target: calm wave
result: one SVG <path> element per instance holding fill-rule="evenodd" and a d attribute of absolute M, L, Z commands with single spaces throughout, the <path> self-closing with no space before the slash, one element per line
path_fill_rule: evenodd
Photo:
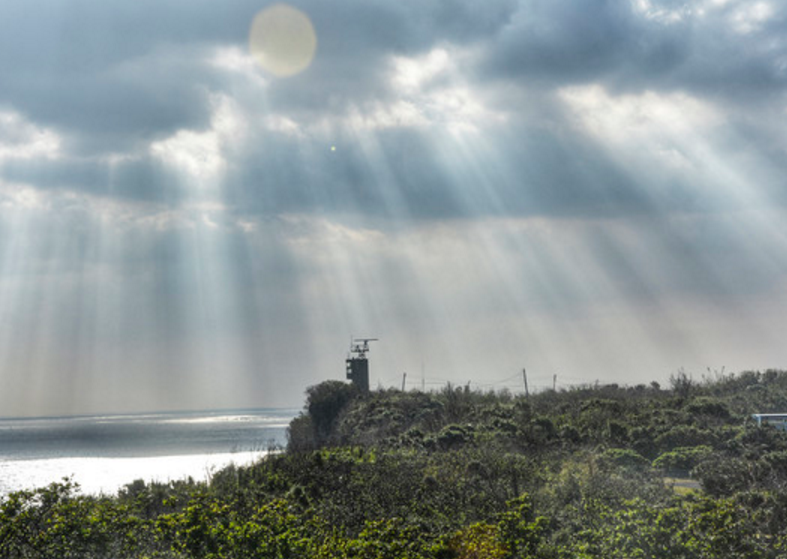
<path fill-rule="evenodd" d="M 200 412 L 181 412 L 24 419 L 0 419 L 0 495 L 20 489 L 42 486 L 67 476 L 73 478 L 86 493 L 114 493 L 119 488 L 135 479 L 166 481 L 190 476 L 196 479 L 205 479 L 212 472 L 230 463 L 245 464 L 261 457 L 271 448 L 284 445 L 286 441 L 286 427 L 299 410 L 291 409 L 247 409 Z"/>

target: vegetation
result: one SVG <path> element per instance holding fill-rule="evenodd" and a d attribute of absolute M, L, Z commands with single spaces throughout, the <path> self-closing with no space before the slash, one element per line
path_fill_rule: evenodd
<path fill-rule="evenodd" d="M 590 386 L 526 397 L 448 387 L 437 393 L 386 391 L 359 394 L 346 384 L 332 381 L 309 388 L 304 412 L 290 424 L 288 450 L 247 467 L 227 467 L 202 484 L 189 480 L 166 484 L 132 482 L 113 497 L 84 496 L 68 480 L 39 490 L 14 492 L 0 500 L 0 557 L 9 558 L 343 558 L 537 558 L 541 559 L 638 558 L 758 559 L 784 557 L 787 550 L 787 434 L 754 424 L 751 413 L 787 411 L 787 372 L 771 371 L 712 376 L 698 381 L 680 372 L 665 390 L 658 386 Z M 699 490 L 675 491 L 673 478 L 692 478 Z"/>

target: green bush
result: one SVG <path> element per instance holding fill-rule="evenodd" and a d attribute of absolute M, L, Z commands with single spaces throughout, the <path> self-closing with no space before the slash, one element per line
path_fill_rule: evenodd
<path fill-rule="evenodd" d="M 706 445 L 701 445 L 692 447 L 678 447 L 671 451 L 665 452 L 653 461 L 653 467 L 675 474 L 686 475 L 702 461 L 712 454 L 712 449 Z"/>
<path fill-rule="evenodd" d="M 353 385 L 338 381 L 330 380 L 308 388 L 306 408 L 313 428 L 315 443 L 319 446 L 327 443 L 333 433 L 336 422 L 340 414 L 351 400 L 358 394 L 357 388 Z"/>
<path fill-rule="evenodd" d="M 626 468 L 636 470 L 644 470 L 650 466 L 650 462 L 634 450 L 630 449 L 613 448 L 607 450 L 601 454 L 600 459 L 602 462 L 619 468 Z"/>

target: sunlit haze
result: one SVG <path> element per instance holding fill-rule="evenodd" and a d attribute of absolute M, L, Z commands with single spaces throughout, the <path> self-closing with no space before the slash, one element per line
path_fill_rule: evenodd
<path fill-rule="evenodd" d="M 306 0 L 290 5 L 243 0 L 220 2 L 158 0 L 132 2 L 28 0 L 0 2 L 0 416 L 300 405 L 306 387 L 326 379 L 342 379 L 350 336 L 380 338 L 371 348 L 371 386 L 400 386 L 435 388 L 448 381 L 481 388 L 521 390 L 521 369 L 527 367 L 532 390 L 586 383 L 663 383 L 679 369 L 690 374 L 787 367 L 787 209 L 787 1 L 461 0 L 450 1 Z"/>

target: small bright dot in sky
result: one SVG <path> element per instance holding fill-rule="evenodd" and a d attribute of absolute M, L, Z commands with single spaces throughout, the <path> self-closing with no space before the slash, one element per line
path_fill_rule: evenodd
<path fill-rule="evenodd" d="M 336 146 L 331 146 L 331 151 L 334 152 L 336 151 Z"/>
<path fill-rule="evenodd" d="M 309 17 L 301 11 L 286 4 L 275 4 L 257 13 L 250 28 L 249 47 L 252 54 L 260 65 L 267 71 L 279 77 L 293 76 L 305 70 L 311 64 L 316 50 L 317 40 L 315 32 Z"/>

